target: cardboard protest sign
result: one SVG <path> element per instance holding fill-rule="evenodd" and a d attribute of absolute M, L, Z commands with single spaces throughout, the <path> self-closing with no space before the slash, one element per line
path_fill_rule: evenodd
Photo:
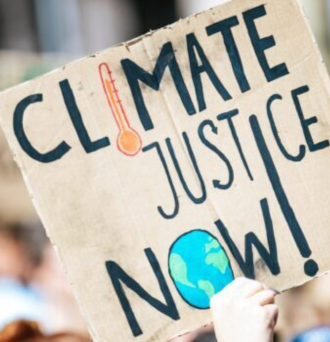
<path fill-rule="evenodd" d="M 36 214 L 26 190 L 21 174 L 13 160 L 6 140 L 3 133 L 0 129 L 0 216 L 3 221 L 32 221 L 36 219 Z M 63 56 L 48 54 L 40 54 L 5 51 L 0 52 L 0 91 L 13 86 L 51 70 L 57 66 L 63 64 L 64 60 Z"/>
<path fill-rule="evenodd" d="M 11 222 L 21 220 L 36 220 L 36 215 L 28 195 L 21 175 L 16 165 L 13 161 L 7 142 L 2 132 L 0 130 L 0 200 L 1 204 L 0 209 L 0 216 L 2 221 Z"/>
<path fill-rule="evenodd" d="M 296 0 L 234 0 L 227 4 L 114 48 L 86 58 L 40 78 L 2 93 L 0 102 L 2 126 L 30 190 L 33 201 L 64 264 L 95 341 L 163 341 L 178 333 L 210 321 L 209 303 L 213 294 L 219 291 L 235 277 L 242 275 L 257 279 L 281 290 L 297 285 L 330 269 L 330 214 L 328 203 L 330 198 L 329 117 L 330 110 L 329 83 L 320 55 Z"/>

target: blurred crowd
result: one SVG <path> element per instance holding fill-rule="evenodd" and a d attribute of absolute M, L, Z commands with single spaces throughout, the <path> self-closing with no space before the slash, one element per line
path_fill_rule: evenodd
<path fill-rule="evenodd" d="M 73 59 L 108 47 L 173 22 L 181 18 L 225 2 L 223 0 L 33 0 L 0 0 L 0 90 L 4 89 L 44 73 Z M 43 334 L 54 335 L 52 341 L 62 341 L 65 333 L 71 334 L 71 338 L 64 341 L 88 341 L 88 333 L 75 302 L 72 292 L 53 249 L 32 207 L 19 172 L 13 161 L 4 137 L 0 133 L 0 335 L 0 341 L 14 341 L 10 336 L 22 336 L 21 342 L 33 337 L 38 341 L 43 341 Z M 330 321 L 330 277 L 323 277 L 304 286 L 287 292 L 278 298 L 281 313 L 277 334 L 277 341 L 330 341 L 329 333 Z M 305 0 L 302 1 L 326 63 L 329 67 L 330 45 L 330 0 Z M 214 341 L 211 327 L 205 327 L 200 331 L 188 336 L 186 341 Z M 307 338 L 313 331 L 321 336 L 319 340 Z M 321 339 L 325 336 L 329 339 Z M 305 332 L 304 336 L 298 337 Z"/>
<path fill-rule="evenodd" d="M 14 328 L 14 333 L 19 328 L 26 334 L 23 322 L 34 322 L 38 324 L 34 330 L 50 334 L 61 332 L 68 332 L 82 336 L 88 336 L 86 328 L 77 308 L 72 292 L 50 243 L 42 226 L 37 221 L 33 223 L 16 223 L 1 221 L 0 226 L 0 331 L 4 329 L 3 336 L 0 332 L 0 341 L 7 341 L 4 336 L 10 336 L 10 330 Z M 17 326 L 12 326 L 8 333 L 5 328 L 9 323 L 23 321 Z"/>

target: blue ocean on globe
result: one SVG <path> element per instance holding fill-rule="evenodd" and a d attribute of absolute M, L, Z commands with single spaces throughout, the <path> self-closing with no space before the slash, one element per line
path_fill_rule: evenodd
<path fill-rule="evenodd" d="M 234 279 L 233 273 L 227 255 L 217 239 L 207 231 L 201 230 L 194 230 L 179 237 L 172 245 L 169 254 L 169 269 L 171 277 L 178 291 L 184 300 L 192 306 L 201 309 L 208 309 L 210 306 L 210 300 L 213 295 L 219 292 Z"/>

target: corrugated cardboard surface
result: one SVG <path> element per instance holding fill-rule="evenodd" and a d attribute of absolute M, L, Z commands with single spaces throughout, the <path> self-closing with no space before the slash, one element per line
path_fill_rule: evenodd
<path fill-rule="evenodd" d="M 310 151 L 291 94 L 293 90 L 307 85 L 310 89 L 299 97 L 305 118 L 317 116 L 318 122 L 308 126 L 315 144 L 329 139 L 329 85 L 327 75 L 298 3 L 294 0 L 235 0 L 229 3 L 138 39 L 71 64 L 40 78 L 4 92 L 0 98 L 0 107 L 2 126 L 28 186 L 35 206 L 64 264 L 93 337 L 97 342 L 120 341 L 162 341 L 179 333 L 210 321 L 210 310 L 199 310 L 189 305 L 182 299 L 168 273 L 168 255 L 170 246 L 180 235 L 196 229 L 206 230 L 215 236 L 226 251 L 236 277 L 243 273 L 214 223 L 220 219 L 228 229 L 240 252 L 244 256 L 246 234 L 253 231 L 268 249 L 260 201 L 266 198 L 273 224 L 280 271 L 274 276 L 254 248 L 255 277 L 259 280 L 282 291 L 312 278 L 304 273 L 304 262 L 312 258 L 318 265 L 320 275 L 329 269 L 330 215 L 328 204 L 330 196 L 330 147 Z M 122 59 L 130 59 L 151 74 L 161 49 L 168 42 L 172 43 L 176 59 L 196 111 L 194 115 L 187 114 L 168 70 L 164 74 L 158 92 L 141 83 L 144 99 L 155 128 L 146 132 L 141 122 L 121 63 Z M 144 334 L 133 336 L 106 269 L 105 262 L 111 260 L 117 263 L 152 296 L 164 301 L 156 278 L 144 252 L 145 248 L 151 248 L 161 267 L 180 316 L 176 321 L 157 311 L 125 286 L 126 295 Z M 178 195 L 179 211 L 173 219 L 166 219 L 159 214 L 158 205 L 170 214 L 174 207 L 172 194 L 162 165 L 155 149 L 139 153 L 133 157 L 120 152 L 117 147 L 118 128 L 110 109 L 99 74 L 99 65 L 106 62 L 111 69 L 130 125 L 138 132 L 144 147 L 156 142 L 160 145 Z M 294 239 L 266 169 L 249 121 L 251 114 L 256 115 L 289 203 L 310 247 L 311 255 L 303 258 Z M 206 110 L 199 111 L 187 49 L 186 36 L 191 33 L 195 34 L 216 74 L 233 98 L 225 102 L 205 74 L 202 78 Z M 255 53 L 241 13 L 264 4 L 268 15 L 255 20 L 260 37 L 274 36 L 277 45 L 264 52 L 271 67 L 285 63 L 290 74 L 268 83 Z M 51 150 L 64 140 L 71 148 L 62 158 L 50 163 L 38 162 L 23 152 L 13 128 L 13 115 L 18 103 L 32 94 L 43 94 L 43 101 L 29 105 L 24 114 L 24 129 L 34 148 L 43 153 Z M 236 15 L 240 24 L 232 29 L 250 88 L 242 93 L 236 78 L 221 34 L 207 35 L 206 26 Z M 92 141 L 108 136 L 112 145 L 87 154 L 80 142 L 65 105 L 59 83 L 65 79 L 69 81 L 86 128 Z M 206 200 L 198 204 L 190 200 L 179 179 L 165 143 L 169 138 L 192 196 L 201 197 L 201 188 L 186 147 L 183 132 L 187 134 L 206 187 Z M 221 190 L 213 187 L 213 179 L 228 183 L 228 171 L 219 156 L 204 145 L 197 133 L 203 120 L 211 120 L 218 130 L 205 129 L 206 137 L 227 156 L 233 169 L 234 179 L 229 189 Z M 267 114 L 267 102 L 274 93 L 283 98 L 274 102 L 272 108 L 281 141 L 290 155 L 298 155 L 300 145 L 305 146 L 305 156 L 299 163 L 285 158 L 274 137 Z M 246 171 L 227 121 L 217 121 L 217 115 L 238 108 L 239 113 L 233 120 L 251 176 Z"/>

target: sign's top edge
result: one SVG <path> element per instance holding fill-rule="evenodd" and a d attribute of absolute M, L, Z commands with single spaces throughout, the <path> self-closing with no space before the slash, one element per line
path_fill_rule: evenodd
<path fill-rule="evenodd" d="M 219 5 L 200 12 L 198 12 L 187 17 L 179 20 L 171 24 L 167 25 L 155 30 L 151 30 L 144 34 L 124 42 L 119 43 L 115 45 L 104 49 L 83 57 L 74 60 L 60 67 L 54 69 L 44 74 L 8 88 L 0 91 L 0 96 L 24 86 L 28 85 L 46 77 L 48 77 L 55 73 L 66 70 L 72 66 L 70 65 L 76 65 L 86 61 L 91 58 L 95 58 L 100 55 L 111 50 L 113 51 L 117 49 L 124 48 L 129 52 L 131 47 L 147 39 L 149 39 L 159 32 L 170 29 L 173 29 L 186 24 L 189 24 L 192 19 L 196 19 L 200 16 L 208 12 L 220 10 L 225 10 L 226 7 L 231 6 L 235 3 L 239 2 L 243 3 L 248 0 L 225 0 L 228 1 Z"/>

